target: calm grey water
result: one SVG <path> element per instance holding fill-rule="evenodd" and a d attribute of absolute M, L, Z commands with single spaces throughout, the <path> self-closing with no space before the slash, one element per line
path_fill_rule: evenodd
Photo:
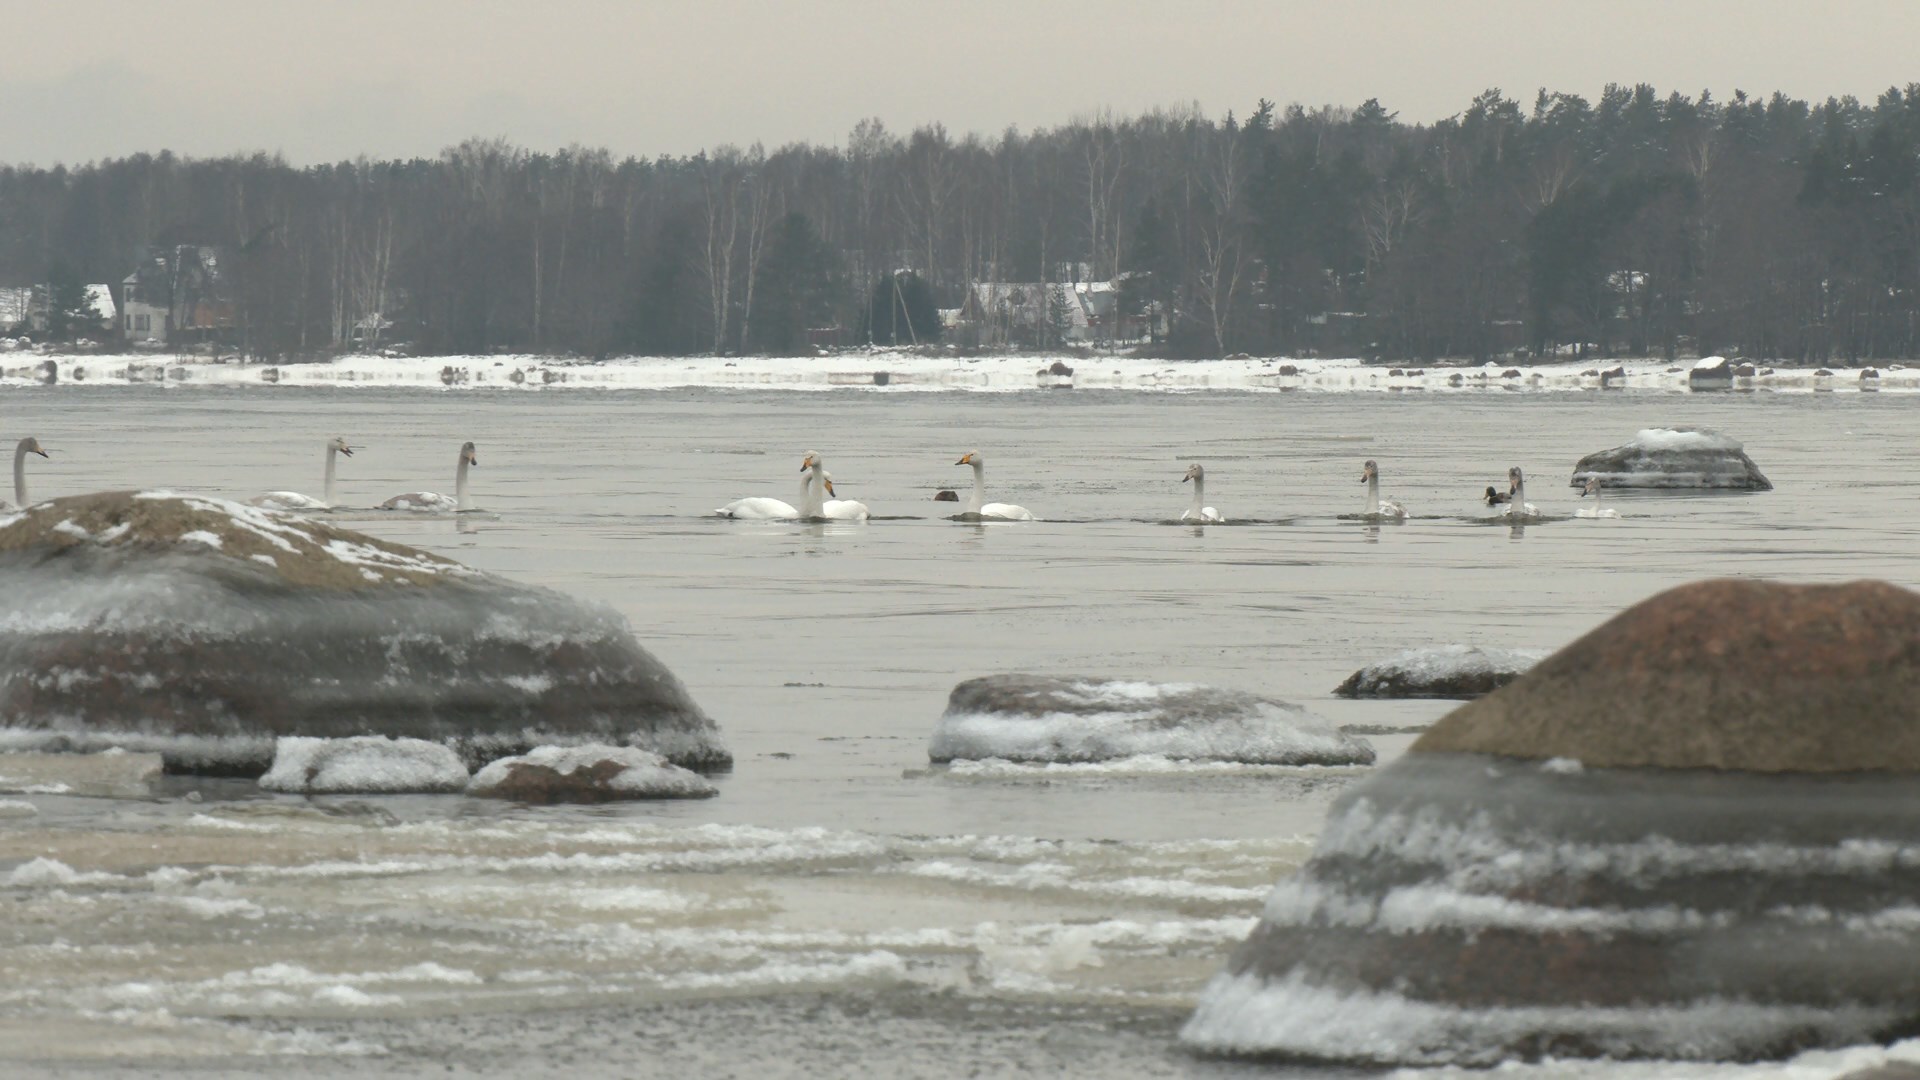
<path fill-rule="evenodd" d="M 339 433 L 365 450 L 340 465 L 341 500 L 362 506 L 419 487 L 448 491 L 459 442 L 478 443 L 477 520 L 342 512 L 352 526 L 614 605 L 725 729 L 739 763 L 714 801 L 583 811 L 473 807 L 456 798 L 301 800 L 185 783 L 158 800 L 9 794 L 35 811 L 0 819 L 0 1057 L 44 1070 L 256 1069 L 412 1073 L 427 1063 L 465 1073 L 606 1073 L 987 1075 L 1035 1069 L 1086 1075 L 1230 1075 L 1244 1067 L 1189 1059 L 1169 1042 L 1192 996 L 1250 924 L 1268 884 L 1304 858 L 1328 802 L 1357 770 L 928 768 L 925 739 L 955 681 L 1011 669 L 1212 682 L 1297 700 L 1341 723 L 1413 731 L 1445 712 L 1445 703 L 1340 703 L 1328 691 L 1355 666 L 1405 647 L 1450 642 L 1557 648 L 1633 601 L 1702 575 L 1915 582 L 1915 405 L 1895 396 L 1627 393 L 1339 394 L 561 392 L 130 388 L 19 389 L 0 396 L 0 441 L 34 433 L 56 454 L 29 464 L 35 498 L 104 488 L 169 487 L 244 496 L 281 487 L 319 494 L 323 439 Z M 1490 521 L 1477 493 L 1519 464 L 1542 511 L 1570 515 L 1582 504 L 1565 482 L 1575 459 L 1650 426 L 1711 426 L 1744 441 L 1777 490 L 1754 496 L 1608 498 L 1619 520 L 1571 519 L 1517 528 Z M 743 494 L 793 499 L 802 455 L 822 452 L 841 492 L 883 517 L 862 526 L 732 522 L 705 515 Z M 971 481 L 958 456 L 983 451 L 990 498 L 1029 506 L 1043 522 L 973 525 L 945 521 L 932 492 Z M 1415 520 L 1381 527 L 1339 518 L 1364 509 L 1359 464 L 1370 457 Z M 1208 501 L 1238 524 L 1201 529 L 1168 524 L 1187 503 L 1180 476 L 1194 459 L 1208 466 Z M 1390 758 L 1411 734 L 1371 736 Z"/>

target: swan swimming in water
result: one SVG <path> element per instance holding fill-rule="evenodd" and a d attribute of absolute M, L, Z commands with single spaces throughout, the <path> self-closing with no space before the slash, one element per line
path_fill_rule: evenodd
<path fill-rule="evenodd" d="M 1594 506 L 1584 507 L 1576 511 L 1576 516 L 1586 518 L 1619 518 L 1618 512 L 1608 507 L 1601 506 L 1601 483 L 1598 476 L 1590 476 L 1583 486 L 1581 493 L 1583 498 L 1590 496 L 1594 499 Z"/>
<path fill-rule="evenodd" d="M 1526 501 L 1523 472 L 1519 466 L 1509 468 L 1509 500 L 1503 513 L 1512 516 L 1539 516 L 1539 509 Z"/>
<path fill-rule="evenodd" d="M 422 512 L 466 511 L 472 509 L 468 488 L 468 470 L 471 465 L 477 467 L 477 454 L 474 442 L 468 441 L 460 448 L 456 471 L 455 496 L 451 499 L 442 494 L 428 491 L 417 491 L 396 496 L 378 505 L 378 509 Z"/>
<path fill-rule="evenodd" d="M 250 505 L 283 510 L 326 510 L 333 506 L 336 496 L 336 455 L 341 454 L 351 457 L 354 452 L 343 437 L 335 437 L 326 443 L 326 456 L 324 477 L 323 498 L 316 499 L 301 493 L 290 491 L 271 491 L 248 500 Z"/>
<path fill-rule="evenodd" d="M 1204 505 L 1205 470 L 1200 463 L 1192 463 L 1188 468 L 1182 482 L 1193 482 L 1192 502 L 1189 508 L 1181 514 L 1180 520 L 1184 522 L 1224 523 L 1225 519 L 1214 507 Z"/>
<path fill-rule="evenodd" d="M 992 520 L 1026 521 L 1036 520 L 1033 514 L 1024 507 L 1002 503 L 984 503 L 984 457 L 978 450 L 965 453 L 955 465 L 971 465 L 974 477 L 973 492 L 967 503 L 964 513 Z"/>
<path fill-rule="evenodd" d="M 14 504 L 7 504 L 0 500 L 0 508 L 9 509 L 24 509 L 30 505 L 25 476 L 25 459 L 28 454 L 36 454 L 44 458 L 49 457 L 49 452 L 40 445 L 35 437 L 25 437 L 17 444 L 13 464 Z"/>
<path fill-rule="evenodd" d="M 822 483 L 828 497 L 821 507 L 821 516 L 830 520 L 866 521 L 870 516 L 869 508 L 862 501 L 837 499 L 831 473 L 822 471 Z"/>
<path fill-rule="evenodd" d="M 801 508 L 770 497 L 747 497 L 733 501 L 714 511 L 717 516 L 743 520 L 797 520 L 804 516 L 818 516 L 804 511 L 811 510 L 813 481 L 811 462 L 814 455 L 808 455 L 802 463 L 799 496 Z"/>
<path fill-rule="evenodd" d="M 1367 517 L 1378 517 L 1405 518 L 1409 515 L 1403 506 L 1391 501 L 1381 500 L 1379 496 L 1379 484 L 1377 463 L 1370 459 L 1363 463 L 1363 475 L 1360 481 L 1367 485 Z"/>

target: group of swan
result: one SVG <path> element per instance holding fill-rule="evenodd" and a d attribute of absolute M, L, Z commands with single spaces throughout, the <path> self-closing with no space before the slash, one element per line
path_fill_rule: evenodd
<path fill-rule="evenodd" d="M 473 509 L 469 493 L 468 469 L 478 465 L 475 443 L 468 441 L 461 446 L 457 461 L 455 479 L 455 495 L 451 497 L 431 491 L 416 491 L 395 496 L 377 505 L 375 509 L 421 512 L 469 511 Z M 325 465 L 322 497 L 318 499 L 295 491 L 271 491 L 247 500 L 251 505 L 272 509 L 295 511 L 316 511 L 333 509 L 337 505 L 336 482 L 337 456 L 353 457 L 354 450 L 343 437 L 334 437 L 325 444 Z M 16 478 L 20 470 L 16 464 Z"/>
<path fill-rule="evenodd" d="M 804 456 L 800 470 L 800 508 L 771 497 L 747 497 L 733 501 L 715 511 L 718 516 L 746 520 L 831 520 L 864 521 L 870 517 L 869 507 L 858 501 L 827 498 L 835 494 L 831 474 L 825 470 L 823 457 L 815 451 Z"/>
<path fill-rule="evenodd" d="M 0 509 L 23 509 L 29 505 L 25 472 L 25 460 L 28 454 L 35 454 L 44 458 L 49 457 L 49 451 L 42 447 L 36 438 L 30 436 L 20 440 L 15 449 L 13 464 L 13 484 L 14 500 L 11 505 L 0 499 Z"/>

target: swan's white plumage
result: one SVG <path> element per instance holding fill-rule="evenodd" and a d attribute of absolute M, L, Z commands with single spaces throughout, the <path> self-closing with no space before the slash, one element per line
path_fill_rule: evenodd
<path fill-rule="evenodd" d="M 1590 477 L 1584 485 L 1581 493 L 1583 498 L 1590 496 L 1595 500 L 1593 505 L 1576 510 L 1575 517 L 1594 519 L 1603 518 L 1616 518 L 1620 516 L 1617 511 L 1601 505 L 1601 484 L 1598 477 Z"/>
<path fill-rule="evenodd" d="M 1184 522 L 1213 523 L 1224 523 L 1224 516 L 1213 507 L 1204 505 L 1205 470 L 1198 462 L 1189 466 L 1183 481 L 1193 483 L 1192 501 L 1188 509 L 1182 512 L 1180 520 Z"/>
<path fill-rule="evenodd" d="M 843 500 L 829 497 L 821 506 L 821 516 L 830 520 L 853 521 L 867 521 L 870 516 L 870 510 L 864 503 L 856 500 Z M 827 495 L 833 496 L 834 490 L 831 473 L 822 470 L 821 479 Z"/>
<path fill-rule="evenodd" d="M 353 456 L 353 450 L 342 436 L 327 441 L 323 493 L 323 498 L 319 499 L 294 491 L 271 491 L 247 500 L 249 505 L 272 509 L 300 511 L 324 510 L 331 509 L 336 499 L 336 455 Z"/>
<path fill-rule="evenodd" d="M 1401 504 L 1379 498 L 1378 464 L 1373 460 L 1367 460 L 1363 466 L 1362 482 L 1368 486 L 1368 504 L 1367 515 L 1376 517 L 1407 518 L 1409 513 Z"/>
<path fill-rule="evenodd" d="M 460 449 L 456 469 L 455 496 L 449 497 L 436 492 L 418 491 L 395 496 L 380 504 L 377 508 L 387 510 L 437 513 L 470 509 L 468 490 L 468 468 L 477 465 L 477 453 L 474 443 L 466 441 Z"/>
<path fill-rule="evenodd" d="M 1530 517 L 1539 516 L 1540 512 L 1537 507 L 1525 501 L 1524 475 L 1520 467 L 1514 466 L 1509 469 L 1510 499 L 1502 513 L 1508 516 L 1523 516 Z"/>
<path fill-rule="evenodd" d="M 770 497 L 747 497 L 735 500 L 714 511 L 717 516 L 741 520 L 797 520 L 804 516 L 803 511 L 786 502 Z M 810 491 L 813 485 L 813 478 L 807 464 L 803 463 L 801 472 L 799 496 L 802 507 L 808 507 L 812 497 Z"/>
<path fill-rule="evenodd" d="M 1028 509 L 1014 504 L 984 502 L 984 456 L 977 451 L 969 451 L 956 464 L 971 465 L 974 475 L 974 488 L 964 513 L 974 515 L 983 519 L 1013 521 L 1032 521 L 1037 519 Z"/>

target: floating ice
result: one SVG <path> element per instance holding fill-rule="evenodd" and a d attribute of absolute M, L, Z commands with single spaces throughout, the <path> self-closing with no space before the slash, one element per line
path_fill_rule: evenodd
<path fill-rule="evenodd" d="M 1334 692 L 1343 697 L 1378 698 L 1470 698 L 1484 695 L 1512 681 L 1548 655 L 1550 650 L 1488 648 L 1460 643 L 1407 650 L 1361 668 L 1346 679 Z"/>
<path fill-rule="evenodd" d="M 1371 764 L 1374 752 L 1365 741 L 1338 731 L 1331 723 L 1295 705 L 1242 692 L 1191 683 L 1169 683 L 1009 674 L 970 679 L 955 686 L 928 748 L 932 761 L 998 759 L 1021 762 L 1093 762 L 1149 756 L 1196 761 L 1229 761 L 1268 765 Z"/>
<path fill-rule="evenodd" d="M 264 790 L 302 793 L 427 793 L 463 791 L 469 779 L 469 772 L 458 754 L 444 744 L 415 739 L 366 736 L 335 739 L 292 736 L 278 738 L 271 768 L 258 782 Z"/>

